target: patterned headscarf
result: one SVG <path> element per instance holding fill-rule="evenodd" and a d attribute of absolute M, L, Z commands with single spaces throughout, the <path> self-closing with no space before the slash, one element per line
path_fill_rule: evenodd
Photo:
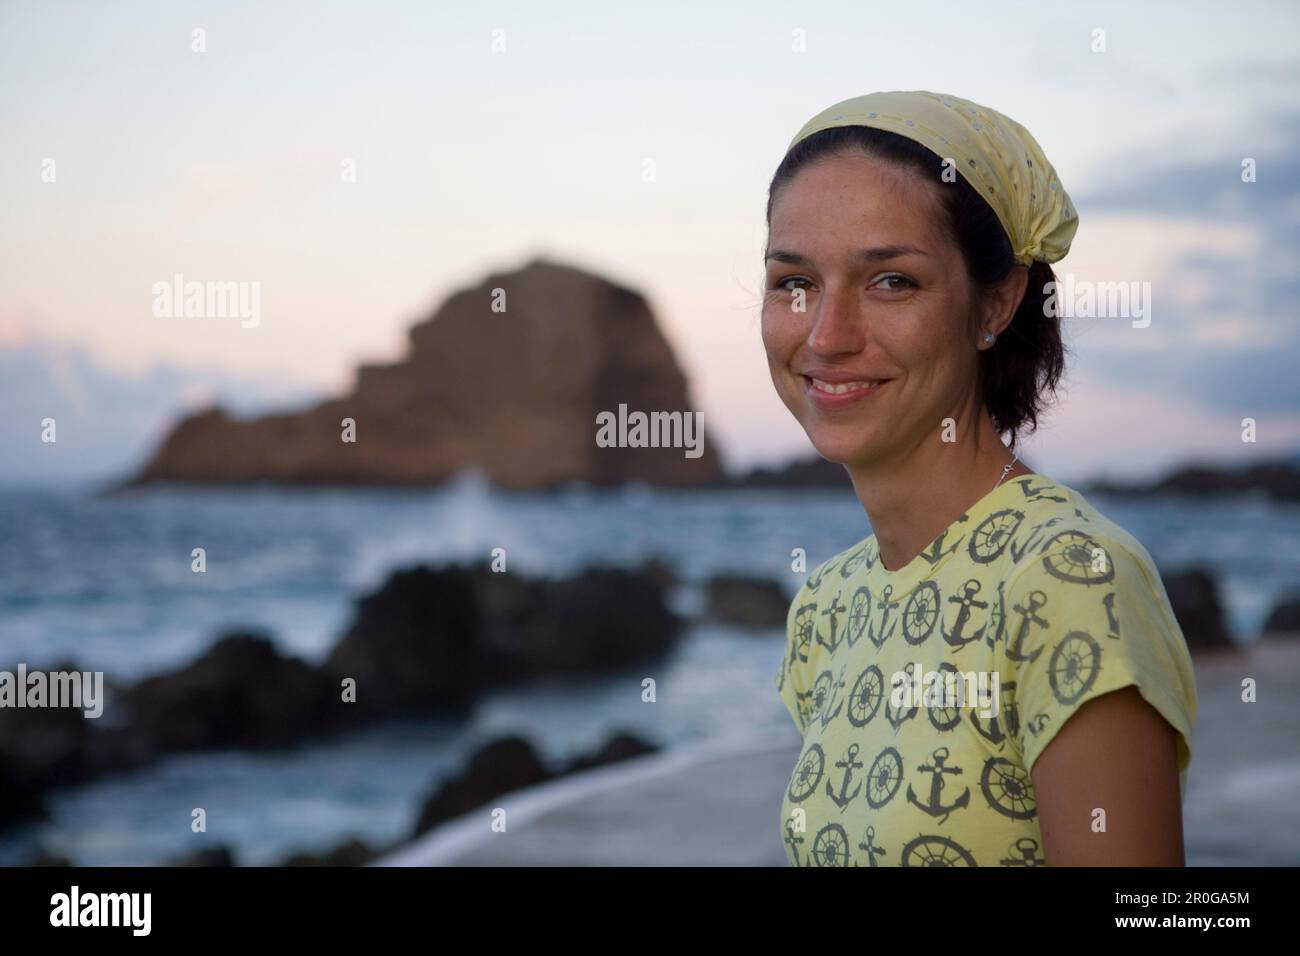
<path fill-rule="evenodd" d="M 810 119 L 790 142 L 791 147 L 814 133 L 833 127 L 866 126 L 893 132 L 924 145 L 953 166 L 995 211 L 1010 241 L 1016 260 L 1024 264 L 1037 260 L 1053 263 L 1066 256 L 1079 223 L 1075 208 L 1038 143 L 1023 126 L 994 110 L 954 96 L 922 91 L 875 92 L 836 103 Z"/>

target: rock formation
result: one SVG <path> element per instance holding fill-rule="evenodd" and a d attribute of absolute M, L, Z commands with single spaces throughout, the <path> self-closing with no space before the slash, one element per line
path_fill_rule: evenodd
<path fill-rule="evenodd" d="M 180 421 L 130 485 L 154 482 L 420 485 L 438 483 L 464 468 L 480 469 L 497 485 L 509 488 L 542 488 L 577 480 L 603 486 L 632 481 L 674 486 L 710 485 L 722 476 L 716 445 L 707 434 L 699 457 L 688 457 L 683 447 L 600 447 L 596 442 L 598 413 L 628 411 L 692 414 L 686 379 L 642 295 L 576 268 L 536 259 L 517 272 L 488 275 L 478 286 L 452 294 L 431 318 L 412 327 L 408 357 L 392 365 L 362 365 L 350 393 L 305 410 L 242 421 L 215 407 Z M 355 421 L 355 441 L 343 441 L 343 419 Z"/>

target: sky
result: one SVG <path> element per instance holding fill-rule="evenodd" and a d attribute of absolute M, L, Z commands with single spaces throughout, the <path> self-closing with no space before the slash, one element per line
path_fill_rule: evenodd
<path fill-rule="evenodd" d="M 1053 477 L 1149 478 L 1189 459 L 1235 463 L 1300 447 L 1300 158 L 1300 7 L 1293 3 L 1053 4 L 661 3 L 625 10 L 598 3 L 7 2 L 0 2 L 0 441 L 0 480 L 121 471 L 139 463 L 181 411 L 217 399 L 242 412 L 294 406 L 348 387 L 356 364 L 400 359 L 407 329 L 454 291 L 540 255 L 586 268 L 644 292 L 690 378 L 693 400 L 733 469 L 805 455 L 811 446 L 772 391 L 759 335 L 766 187 L 792 135 L 826 105 L 876 89 L 930 89 L 987 104 L 1026 125 L 1044 148 L 1081 215 L 1073 250 L 1056 268 L 1081 280 L 1150 282 L 1151 322 L 1145 329 L 1119 318 L 1065 320 L 1071 353 L 1065 387 L 1037 433 L 1025 440 L 1025 458 Z M 262 300 L 256 328 L 228 318 L 166 318 L 152 314 L 153 286 L 179 273 L 191 279 L 259 282 Z M 36 440 L 43 416 L 59 418 L 60 448 L 42 448 Z M 1241 441 L 1243 417 L 1256 421 L 1255 443 Z M 1256 181 L 1241 181 L 1245 158 L 1255 160 Z"/>

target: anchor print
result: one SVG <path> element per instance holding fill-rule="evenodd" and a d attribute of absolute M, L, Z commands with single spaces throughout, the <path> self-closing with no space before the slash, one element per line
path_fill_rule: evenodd
<path fill-rule="evenodd" d="M 988 617 L 989 625 L 986 631 L 986 643 L 989 648 L 996 648 L 998 644 L 1003 642 L 1005 627 L 1005 602 L 1004 595 L 1005 581 L 999 581 L 997 585 L 997 594 L 996 599 L 991 605 Z"/>
<path fill-rule="evenodd" d="M 807 583 L 810 590 L 815 591 L 819 588 L 824 578 L 834 565 L 834 559 L 816 569 L 808 579 Z"/>
<path fill-rule="evenodd" d="M 1037 737 L 1045 730 L 1046 726 L 1050 721 L 1050 716 L 1045 713 L 1039 713 L 1027 723 L 1030 733 Z"/>
<path fill-rule="evenodd" d="M 1045 866 L 1045 859 L 1037 855 L 1039 851 L 1039 846 L 1037 841 L 1029 837 L 1024 837 L 1017 840 L 1008 851 L 1009 855 L 999 861 L 1001 865 L 1011 867 Z M 1019 853 L 1019 857 L 1013 855 Z"/>
<path fill-rule="evenodd" d="M 1056 486 L 1050 482 L 1033 486 L 1034 479 L 1030 476 L 1025 476 L 1011 482 L 1019 486 L 1027 500 L 1048 500 L 1063 504 L 1068 502 L 1068 498 L 1061 495 L 1048 494 L 1048 492 Z"/>
<path fill-rule="evenodd" d="M 864 764 L 856 759 L 859 751 L 859 745 L 855 743 L 849 745 L 844 760 L 835 762 L 835 766 L 844 770 L 839 793 L 836 793 L 828 778 L 825 788 L 826 793 L 842 812 L 861 789 L 862 781 L 858 781 L 852 792 L 848 792 L 848 786 L 854 770 L 862 768 Z"/>
<path fill-rule="evenodd" d="M 818 707 L 817 712 L 820 716 L 820 721 L 823 729 L 838 715 L 843 706 L 844 702 L 840 695 L 840 691 L 844 685 L 844 675 L 847 664 L 842 664 L 837 677 L 833 677 L 830 670 L 823 671 L 818 677 L 813 688 Z"/>
<path fill-rule="evenodd" d="M 1039 547 L 1045 536 L 1044 532 L 1063 521 L 1063 517 L 1057 516 L 1035 526 L 1022 542 L 1011 544 L 1010 550 L 1013 560 L 1018 564 L 1024 556 Z"/>
<path fill-rule="evenodd" d="M 868 636 L 874 645 L 879 649 L 892 634 L 897 623 L 897 619 L 891 620 L 891 612 L 897 607 L 897 603 L 890 600 L 893 589 L 893 584 L 886 584 L 882 590 L 880 599 L 876 604 L 876 608 L 881 611 L 879 626 L 868 625 Z"/>
<path fill-rule="evenodd" d="M 794 866 L 801 866 L 799 848 L 805 841 L 803 836 L 799 835 L 793 826 L 793 816 L 785 821 L 785 834 L 784 842 L 788 846 L 794 862 Z"/>
<path fill-rule="evenodd" d="M 815 634 L 815 618 L 818 608 L 816 603 L 800 605 L 796 612 L 795 625 L 795 632 L 792 651 L 802 663 L 808 663 L 808 652 Z"/>
<path fill-rule="evenodd" d="M 900 713 L 893 710 L 892 700 L 887 699 L 885 707 L 886 717 L 896 734 L 903 723 L 916 717 L 919 707 L 915 705 L 909 708 L 903 708 Z M 916 679 L 914 672 L 915 664 L 909 661 L 904 667 L 902 671 L 908 675 L 908 686 L 912 685 Z"/>
<path fill-rule="evenodd" d="M 946 784 L 944 775 L 959 775 L 964 772 L 958 767 L 949 767 L 945 765 L 951 751 L 945 746 L 937 749 L 931 755 L 932 763 L 919 765 L 917 769 L 932 774 L 929 803 L 921 803 L 909 783 L 907 791 L 907 800 L 932 817 L 941 817 L 939 824 L 945 823 L 949 815 L 954 811 L 968 806 L 970 799 L 970 787 L 965 788 L 964 792 L 952 804 L 942 804 L 942 792 Z"/>
<path fill-rule="evenodd" d="M 970 721 L 979 734 L 1000 750 L 1004 744 L 1006 737 L 1000 716 L 996 715 L 986 719 L 982 717 L 976 707 L 970 710 Z M 1015 702 L 1016 681 L 1007 681 L 1000 684 L 1000 702 L 999 715 L 1005 715 L 1006 725 L 1014 734 L 1019 725 L 1018 712 Z"/>
<path fill-rule="evenodd" d="M 876 856 L 884 855 L 886 853 L 885 849 L 874 845 L 875 832 L 873 825 L 866 828 L 864 840 L 857 845 L 859 849 L 866 851 L 868 859 L 868 863 L 869 867 L 877 867 Z"/>
<path fill-rule="evenodd" d="M 988 602 L 976 600 L 975 596 L 983 587 L 977 579 L 971 578 L 962 585 L 962 594 L 950 597 L 947 603 L 960 605 L 954 629 L 950 632 L 941 625 L 941 631 L 944 641 L 951 646 L 960 649 L 970 643 L 980 640 L 983 636 L 987 627 L 987 622 L 968 637 L 963 632 L 970 621 L 972 608 L 983 609 L 988 608 Z"/>
<path fill-rule="evenodd" d="M 1018 704 L 1015 694 L 1016 681 L 1011 681 L 1000 682 L 999 689 L 1000 710 L 1005 716 L 1005 724 L 1008 733 L 1019 738 L 1020 734 L 1020 726 Z"/>
<path fill-rule="evenodd" d="M 870 594 L 867 587 L 863 586 L 856 589 L 851 600 L 850 605 L 846 638 L 849 647 L 852 648 L 867 630 L 871 601 Z"/>
<path fill-rule="evenodd" d="M 867 565 L 869 560 L 868 555 L 868 546 L 865 544 L 852 554 L 844 563 L 840 570 L 840 574 L 842 579 L 846 580 L 850 577 L 859 569 Z"/>
<path fill-rule="evenodd" d="M 942 548 L 945 537 L 950 533 L 948 529 L 939 534 L 925 550 L 920 553 L 920 557 L 924 558 L 932 567 L 948 555 L 954 552 L 960 545 L 962 540 L 961 536 L 947 551 Z M 967 516 L 963 515 L 960 520 L 965 520 Z"/>
<path fill-rule="evenodd" d="M 837 592 L 833 598 L 830 606 L 821 612 L 821 616 L 829 619 L 830 635 L 828 639 L 823 636 L 822 632 L 818 631 L 817 636 L 818 643 L 825 647 L 833 654 L 842 639 L 838 633 L 838 618 L 847 610 L 844 605 L 840 603 L 840 596 Z"/>
<path fill-rule="evenodd" d="M 912 594 L 903 613 L 903 635 L 908 644 L 915 645 L 922 644 L 932 633 L 939 616 L 940 593 L 936 583 L 931 580 L 922 583 Z"/>
<path fill-rule="evenodd" d="M 1106 611 L 1108 626 L 1108 631 L 1106 637 L 1114 639 L 1120 639 L 1120 625 L 1114 610 L 1114 605 L 1116 593 L 1112 591 L 1105 596 L 1102 602 Z"/>
<path fill-rule="evenodd" d="M 1027 656 L 1023 651 L 1023 645 L 1029 634 L 1031 625 L 1037 624 L 1041 629 L 1049 627 L 1049 621 L 1039 616 L 1036 612 L 1048 602 L 1045 593 L 1040 590 L 1033 590 L 1027 596 L 1025 605 L 1013 604 L 1013 610 L 1021 615 L 1020 622 L 1013 637 L 1007 643 L 1006 657 L 1010 660 L 1033 662 L 1041 653 L 1044 647 L 1040 646 Z"/>

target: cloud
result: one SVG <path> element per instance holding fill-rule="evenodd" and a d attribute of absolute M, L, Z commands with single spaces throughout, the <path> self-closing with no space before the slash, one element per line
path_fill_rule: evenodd
<path fill-rule="evenodd" d="M 248 414 L 316 397 L 310 390 L 291 382 L 266 380 L 207 369 L 160 365 L 139 376 L 119 374 L 96 363 L 85 349 L 30 340 L 21 347 L 0 349 L 0 445 L 7 449 L 0 471 L 0 482 L 69 484 L 125 477 L 161 439 L 181 412 L 217 401 L 236 414 Z M 57 440 L 50 445 L 41 441 L 42 421 L 47 418 L 55 419 Z"/>
<path fill-rule="evenodd" d="M 1221 143 L 1215 154 L 1192 157 L 1165 150 L 1138 168 L 1130 161 L 1102 175 L 1102 184 L 1075 197 L 1083 233 L 1094 216 L 1104 230 L 1109 222 L 1141 223 L 1104 254 L 1108 273 L 1133 252 L 1152 281 L 1155 317 L 1149 329 L 1132 329 L 1122 320 L 1070 320 L 1081 345 L 1075 350 L 1096 380 L 1126 387 L 1138 383 L 1206 411 L 1235 416 L 1270 416 L 1293 427 L 1300 418 L 1300 312 L 1294 305 L 1300 292 L 1300 117 L 1300 113 L 1269 121 L 1271 145 L 1259 151 L 1244 142 L 1235 150 Z M 1241 180 L 1241 159 L 1248 154 L 1257 161 L 1257 182 L 1246 183 Z M 1087 276 L 1123 280 L 1139 278 L 1130 273 Z M 1080 324 L 1089 321 L 1111 324 L 1095 331 Z"/>

